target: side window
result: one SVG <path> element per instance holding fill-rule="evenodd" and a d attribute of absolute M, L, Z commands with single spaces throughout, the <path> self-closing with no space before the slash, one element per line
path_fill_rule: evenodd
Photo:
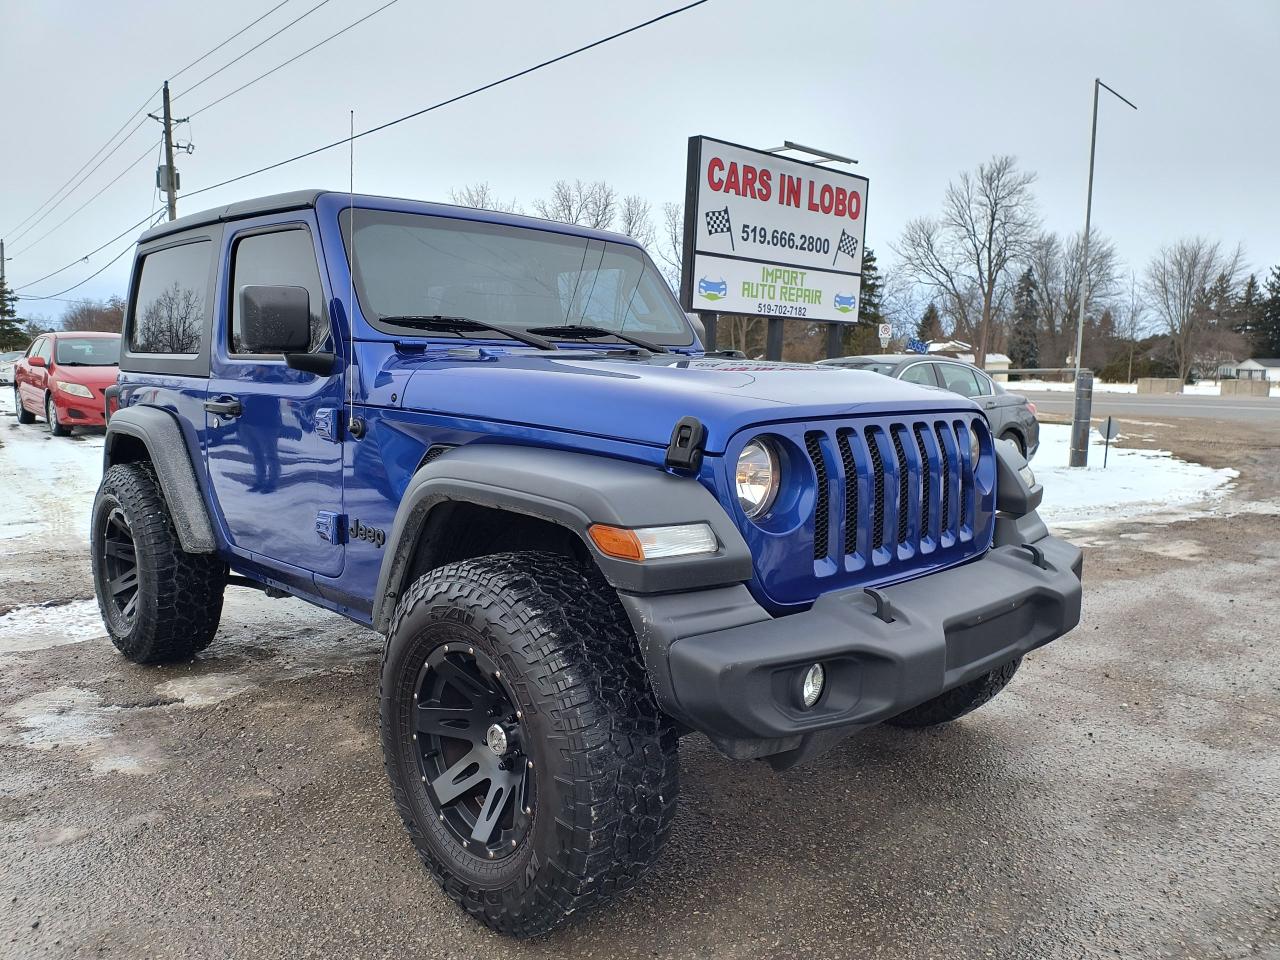
<path fill-rule="evenodd" d="M 306 229 L 294 228 L 286 230 L 245 236 L 235 243 L 232 259 L 232 295 L 230 299 L 230 351 L 234 354 L 248 353 L 242 347 L 239 309 L 239 292 L 242 287 L 251 285 L 296 286 L 305 288 L 309 295 L 311 318 L 310 350 L 315 351 L 323 347 L 330 333 L 322 286 L 310 233 Z"/>
<path fill-rule="evenodd" d="M 43 338 L 37 338 L 29 347 L 25 355 L 28 358 L 36 356 L 39 352 L 44 341 Z"/>
<path fill-rule="evenodd" d="M 901 377 L 902 381 L 932 386 L 937 386 L 937 382 L 933 373 L 933 364 L 927 363 L 917 363 L 907 368 Z"/>
<path fill-rule="evenodd" d="M 53 360 L 53 349 L 54 341 L 47 337 L 41 340 L 38 354 L 48 363 Z"/>
<path fill-rule="evenodd" d="M 134 353 L 193 355 L 200 353 L 205 316 L 213 244 L 205 240 L 162 249 L 149 254 L 143 260 L 136 298 L 133 307 L 129 340 L 130 348 Z"/>
<path fill-rule="evenodd" d="M 992 395 L 995 391 L 993 385 L 993 381 L 983 373 L 973 372 L 978 384 L 979 395 L 986 396 Z"/>
<path fill-rule="evenodd" d="M 970 368 L 954 363 L 939 364 L 939 368 L 945 388 L 962 396 L 973 398 L 980 395 L 980 391 L 976 375 Z"/>

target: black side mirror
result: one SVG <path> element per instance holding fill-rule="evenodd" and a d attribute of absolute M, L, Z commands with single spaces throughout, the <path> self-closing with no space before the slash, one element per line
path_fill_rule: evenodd
<path fill-rule="evenodd" d="M 247 285 L 239 289 L 238 303 L 241 350 L 248 353 L 263 354 L 280 354 L 307 350 L 310 345 L 311 319 L 308 291 L 304 287 L 292 286 Z"/>

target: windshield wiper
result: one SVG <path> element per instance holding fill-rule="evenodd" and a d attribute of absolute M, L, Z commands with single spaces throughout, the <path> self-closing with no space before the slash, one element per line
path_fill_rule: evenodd
<path fill-rule="evenodd" d="M 600 327 L 585 325 L 560 325 L 530 328 L 528 332 L 567 339 L 589 340 L 607 336 L 612 336 L 622 341 L 648 350 L 655 353 L 671 352 L 664 346 L 648 340 Z"/>
<path fill-rule="evenodd" d="M 547 340 L 518 329 L 459 316 L 438 315 L 384 315 L 379 318 L 385 322 L 424 330 L 456 333 L 460 334 L 469 332 L 492 331 L 541 350 L 556 351 L 556 346 Z"/>

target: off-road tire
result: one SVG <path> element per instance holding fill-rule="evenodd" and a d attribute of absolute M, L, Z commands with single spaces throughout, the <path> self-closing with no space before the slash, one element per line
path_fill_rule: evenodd
<path fill-rule="evenodd" d="M 23 404 L 20 394 L 18 386 L 14 385 L 14 397 L 17 414 L 17 419 L 20 424 L 28 425 L 36 422 L 36 416 L 27 410 Z"/>
<path fill-rule="evenodd" d="M 671 721 L 657 709 L 631 626 L 612 588 L 594 571 L 585 571 L 561 555 L 529 552 L 493 555 L 445 565 L 421 577 L 406 591 L 395 610 L 385 650 L 380 687 L 382 744 L 393 797 L 421 859 L 450 898 L 494 931 L 519 938 L 547 933 L 572 915 L 603 904 L 631 887 L 657 857 L 671 829 L 678 791 L 677 737 Z M 414 739 L 416 683 L 427 657 L 443 645 L 460 642 L 499 668 L 507 695 L 521 712 L 524 752 L 533 762 L 535 801 L 527 832 L 508 856 L 487 860 L 466 850 L 441 821 L 421 772 L 421 749 Z"/>
<path fill-rule="evenodd" d="M 45 416 L 49 432 L 56 437 L 65 437 L 70 435 L 71 429 L 61 424 L 57 418 L 56 407 L 52 394 L 47 394 L 45 401 Z"/>
<path fill-rule="evenodd" d="M 981 707 L 1001 692 L 1014 676 L 1022 659 L 1016 658 L 969 682 L 947 691 L 886 721 L 889 725 L 910 728 L 927 727 L 955 720 Z"/>
<path fill-rule="evenodd" d="M 211 643 L 219 624 L 228 571 L 225 563 L 212 554 L 193 554 L 183 551 L 166 503 L 151 467 L 144 462 L 110 466 L 104 475 L 94 503 L 91 532 L 91 555 L 96 593 L 102 617 L 113 643 L 128 659 L 137 663 L 154 664 L 187 660 Z M 123 616 L 111 594 L 106 559 L 107 521 L 117 509 L 122 513 L 131 533 L 136 561 L 136 606 L 131 617 Z"/>

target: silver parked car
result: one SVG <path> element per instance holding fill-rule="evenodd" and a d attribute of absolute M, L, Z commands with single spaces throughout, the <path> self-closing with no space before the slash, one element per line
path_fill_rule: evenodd
<path fill-rule="evenodd" d="M 0 385 L 11 385 L 14 381 L 14 369 L 17 361 L 24 356 L 24 351 L 23 350 L 0 353 Z"/>
<path fill-rule="evenodd" d="M 974 365 L 948 357 L 919 354 L 888 354 L 843 357 L 819 361 L 821 365 L 871 371 L 909 382 L 941 388 L 972 399 L 984 409 L 994 435 L 1014 442 L 1029 461 L 1039 447 L 1039 425 L 1035 415 L 1035 405 L 1024 396 L 1009 392 L 1002 385 Z"/>

